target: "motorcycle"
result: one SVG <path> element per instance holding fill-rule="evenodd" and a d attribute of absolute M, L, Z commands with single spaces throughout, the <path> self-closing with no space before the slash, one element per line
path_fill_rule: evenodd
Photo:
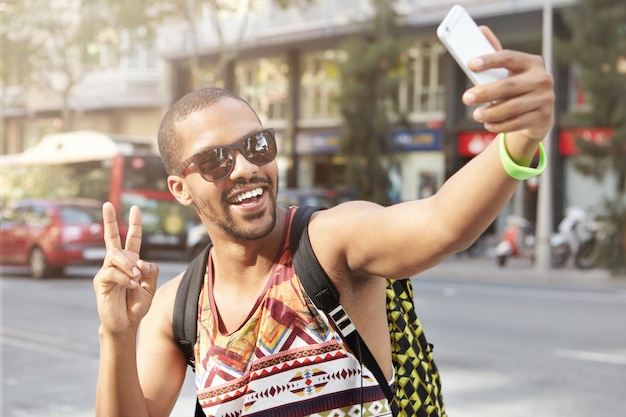
<path fill-rule="evenodd" d="M 516 215 L 508 215 L 505 220 L 505 229 L 499 242 L 494 251 L 494 255 L 497 260 L 498 266 L 505 267 L 509 257 L 515 257 L 530 258 L 534 263 L 534 250 L 535 242 L 534 229 L 529 221 L 523 217 Z"/>
<path fill-rule="evenodd" d="M 565 216 L 558 225 L 558 232 L 552 236 L 550 240 L 551 254 L 551 266 L 557 268 L 563 267 L 572 255 L 574 258 L 574 265 L 580 269 L 588 269 L 594 267 L 597 263 L 597 251 L 593 250 L 595 246 L 596 222 L 582 209 L 578 207 L 569 207 L 566 211 Z"/>

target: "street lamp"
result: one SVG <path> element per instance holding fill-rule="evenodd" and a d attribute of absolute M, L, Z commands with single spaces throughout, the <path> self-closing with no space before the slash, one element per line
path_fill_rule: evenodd
<path fill-rule="evenodd" d="M 547 135 L 545 139 L 546 144 L 545 149 L 547 163 L 545 170 L 539 179 L 537 210 L 536 241 L 535 252 L 535 270 L 540 271 L 547 271 L 551 269 L 550 254 L 550 239 L 552 232 L 552 218 L 553 196 L 551 160 L 551 155 L 553 147 L 551 140 L 551 130 Z M 543 11 L 542 40 L 542 51 L 546 69 L 550 73 L 552 73 L 552 38 L 553 30 L 552 25 L 553 17 L 552 0 L 544 0 Z"/>

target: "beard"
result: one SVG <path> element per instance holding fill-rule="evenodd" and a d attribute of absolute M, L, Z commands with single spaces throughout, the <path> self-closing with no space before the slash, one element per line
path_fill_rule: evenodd
<path fill-rule="evenodd" d="M 270 204 L 261 212 L 244 216 L 243 220 L 234 218 L 230 211 L 231 204 L 227 198 L 232 190 L 223 192 L 218 206 L 201 199 L 196 203 L 198 210 L 205 218 L 210 219 L 228 236 L 235 240 L 244 241 L 251 241 L 263 238 L 269 234 L 275 227 L 277 219 L 276 200 L 276 188 L 271 180 L 267 179 L 254 178 L 249 181 L 236 184 L 235 187 L 250 184 L 260 184 L 267 185 L 265 192 Z M 248 228 L 249 223 L 265 218 L 267 219 L 263 223 L 253 229 Z"/>

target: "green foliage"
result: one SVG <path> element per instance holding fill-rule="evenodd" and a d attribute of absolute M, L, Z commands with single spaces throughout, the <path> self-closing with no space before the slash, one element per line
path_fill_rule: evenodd
<path fill-rule="evenodd" d="M 401 56 L 406 46 L 397 32 L 396 17 L 392 1 L 374 0 L 375 12 L 373 20 L 367 23 L 364 31 L 345 40 L 340 47 L 345 53 L 345 60 L 340 64 L 341 80 L 341 90 L 337 99 L 343 119 L 342 152 L 347 159 L 346 173 L 348 184 L 356 193 L 358 198 L 385 204 L 390 202 L 387 193 L 389 186 L 389 180 L 386 168 L 383 164 L 383 156 L 390 156 L 391 128 L 389 117 L 390 108 L 389 103 L 397 89 L 400 78 Z"/>
<path fill-rule="evenodd" d="M 73 89 L 88 71 L 99 69 L 100 50 L 105 48 L 110 61 L 115 62 L 116 57 L 132 56 L 138 48 L 150 47 L 155 43 L 157 30 L 169 17 L 187 22 L 195 30 L 195 22 L 203 5 L 213 13 L 217 23 L 219 13 L 239 7 L 241 2 L 233 0 L 104 0 L 0 0 L 0 87 L 24 86 L 26 91 L 33 85 L 46 88 L 59 95 L 63 104 L 61 110 L 65 129 L 72 129 L 69 105 L 69 98 Z M 281 7 L 304 6 L 315 0 L 274 0 Z M 197 74 L 197 51 L 193 50 L 191 60 Z M 246 0 L 251 7 L 253 0 Z"/>
<path fill-rule="evenodd" d="M 621 238 L 615 240 L 621 242 L 616 249 L 606 249 L 607 265 L 614 265 L 614 261 L 626 259 L 626 61 L 626 6 L 623 0 L 578 0 L 577 5 L 564 10 L 564 20 L 570 32 L 570 38 L 558 41 L 556 50 L 560 59 L 566 63 L 575 64 L 580 68 L 580 79 L 585 96 L 586 108 L 572 116 L 582 125 L 593 127 L 604 127 L 616 129 L 608 143 L 598 144 L 590 143 L 578 138 L 577 143 L 581 153 L 576 159 L 574 165 L 582 174 L 592 176 L 599 181 L 605 180 L 608 172 L 612 172 L 616 178 L 615 197 L 605 201 L 604 207 L 610 215 L 609 219 L 616 227 Z"/>
<path fill-rule="evenodd" d="M 608 268 L 614 275 L 622 274 L 626 274 L 626 212 L 623 205 L 615 201 L 608 201 L 605 207 L 608 212 L 608 219 L 613 228 L 613 233 L 608 240 L 607 250 L 602 252 L 602 256 L 601 260 L 604 266 Z"/>
<path fill-rule="evenodd" d="M 2 56 L 0 72 L 2 86 L 21 86 L 27 91 L 30 86 L 42 87 L 56 93 L 60 98 L 62 103 L 61 114 L 64 121 L 64 129 L 68 130 L 72 129 L 69 107 L 69 98 L 73 89 L 81 80 L 86 72 L 97 67 L 99 57 L 99 49 L 106 45 L 108 52 L 113 56 L 116 50 L 119 56 L 133 51 L 121 49 L 129 43 L 121 42 L 122 32 L 132 35 L 141 34 L 144 38 L 149 35 L 144 19 L 146 11 L 150 9 L 149 3 L 143 0 L 128 2 L 113 0 L 57 1 L 40 0 L 0 0 Z"/>
<path fill-rule="evenodd" d="M 626 190 L 626 9 L 623 0 L 579 0 L 578 5 L 564 11 L 564 19 L 571 33 L 571 39 L 559 40 L 557 51 L 564 62 L 576 64 L 580 67 L 580 79 L 583 86 L 588 109 L 573 115 L 580 123 L 589 126 L 607 127 L 615 129 L 615 134 L 607 145 L 581 145 L 581 152 L 594 164 L 600 159 L 608 157 L 613 162 L 605 166 L 614 171 L 618 179 L 616 191 L 619 197 L 623 197 Z M 597 168 L 586 167 L 585 172 L 597 172 Z M 603 179 L 606 171 L 600 175 Z M 583 161 L 580 166 L 585 166 Z"/>
<path fill-rule="evenodd" d="M 0 82 L 3 87 L 22 85 L 29 82 L 30 74 L 33 68 L 33 61 L 31 58 L 37 50 L 37 43 L 33 40 L 29 31 L 24 29 L 29 26 L 27 17 L 23 12 L 23 6 L 31 3 L 27 0 L 6 0 L 0 2 Z"/>
<path fill-rule="evenodd" d="M 305 7 L 315 2 L 317 0 L 274 0 L 275 4 L 282 9 L 286 9 L 290 7 Z"/>

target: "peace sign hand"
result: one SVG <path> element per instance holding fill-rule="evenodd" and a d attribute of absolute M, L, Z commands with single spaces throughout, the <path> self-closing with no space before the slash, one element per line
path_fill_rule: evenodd
<path fill-rule="evenodd" d="M 141 213 L 139 208 L 135 206 L 131 207 L 129 215 L 129 227 L 124 248 L 123 249 L 114 207 L 109 201 L 103 204 L 104 237 L 107 253 L 102 267 L 96 275 L 93 283 L 96 296 L 98 312 L 102 323 L 101 330 L 116 334 L 128 331 L 136 331 L 141 320 L 149 310 L 155 290 L 159 271 L 157 265 L 140 260 L 139 255 L 142 237 Z"/>

